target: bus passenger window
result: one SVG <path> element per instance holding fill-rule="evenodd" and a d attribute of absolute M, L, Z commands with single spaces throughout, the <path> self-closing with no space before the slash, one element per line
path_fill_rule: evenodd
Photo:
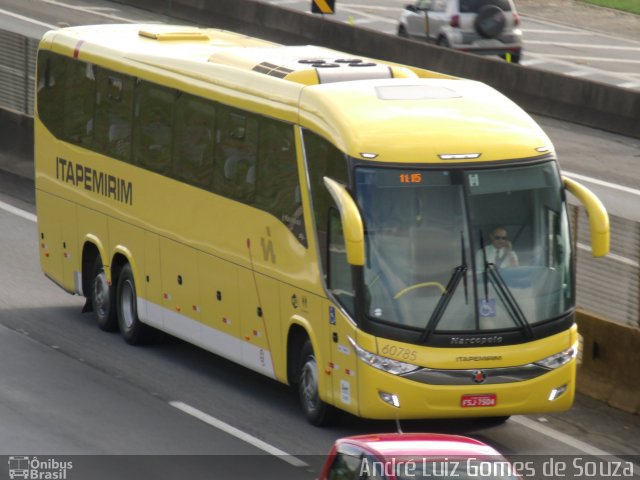
<path fill-rule="evenodd" d="M 213 176 L 213 158 L 215 107 L 213 102 L 186 94 L 182 94 L 176 102 L 176 114 L 174 152 L 174 157 L 172 167 L 172 176 L 179 179 L 203 188 L 210 188 Z"/>
<path fill-rule="evenodd" d="M 96 89 L 95 66 L 83 62 L 73 61 L 68 64 L 67 71 L 67 83 L 65 103 L 64 136 L 69 142 L 88 148 L 92 147 L 93 139 L 94 115 L 96 96 Z"/>
<path fill-rule="evenodd" d="M 250 204 L 255 201 L 255 186 L 257 143 L 257 119 L 246 114 L 225 109 L 219 109 L 217 118 L 216 139 L 216 149 L 214 167 L 214 191 L 235 200 Z"/>
<path fill-rule="evenodd" d="M 329 214 L 329 235 L 328 258 L 328 285 L 330 290 L 345 308 L 348 312 L 353 313 L 354 307 L 355 292 L 353 286 L 351 271 L 351 267 L 347 260 L 345 241 L 340 215 L 337 209 L 332 207 Z"/>
<path fill-rule="evenodd" d="M 259 126 L 258 161 L 256 175 L 256 206 L 272 214 L 285 225 L 302 245 L 307 246 L 307 241 L 301 200 L 293 127 L 287 124 L 264 118 L 260 118 Z"/>
<path fill-rule="evenodd" d="M 171 145 L 175 91 L 167 88 L 158 86 L 147 82 L 141 81 L 136 88 L 134 111 L 134 163 L 161 174 L 169 174 L 171 162 Z"/>
<path fill-rule="evenodd" d="M 131 118 L 133 98 L 133 78 L 126 75 L 98 68 L 97 75 L 97 87 L 95 129 L 95 135 L 94 140 L 96 149 L 103 154 L 125 161 L 130 161 L 131 153 Z"/>
<path fill-rule="evenodd" d="M 338 149 L 323 138 L 305 129 L 304 134 L 304 143 L 306 159 L 306 164 L 309 174 L 311 194 L 316 223 L 317 236 L 322 257 L 323 272 L 327 273 L 327 230 L 329 209 L 334 203 L 324 184 L 323 177 L 327 176 L 344 184 L 348 183 L 347 157 Z"/>
<path fill-rule="evenodd" d="M 49 131 L 55 136 L 61 138 L 62 130 L 64 114 L 65 84 L 66 62 L 65 57 L 45 51 L 40 51 L 38 58 L 37 106 L 39 117 Z"/>

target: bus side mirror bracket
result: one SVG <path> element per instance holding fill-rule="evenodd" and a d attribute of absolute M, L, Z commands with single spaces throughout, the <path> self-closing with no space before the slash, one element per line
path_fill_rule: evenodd
<path fill-rule="evenodd" d="M 345 241 L 345 245 L 348 263 L 353 266 L 364 266 L 365 255 L 364 242 L 364 231 L 362 219 L 359 211 L 355 202 L 345 187 L 341 184 L 326 176 L 322 178 L 326 187 L 338 207 L 340 214 Z"/>
<path fill-rule="evenodd" d="M 590 190 L 579 183 L 569 178 L 563 176 L 562 178 L 566 189 L 576 197 L 582 204 L 585 208 L 589 220 L 592 248 L 592 255 L 595 257 L 605 256 L 609 251 L 609 244 L 610 240 L 609 233 L 610 231 L 608 214 L 603 204 Z"/>

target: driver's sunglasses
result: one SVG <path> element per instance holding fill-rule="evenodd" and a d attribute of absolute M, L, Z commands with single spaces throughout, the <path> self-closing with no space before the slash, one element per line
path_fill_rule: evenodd
<path fill-rule="evenodd" d="M 509 237 L 505 236 L 495 236 L 493 237 L 497 240 L 505 240 Z"/>

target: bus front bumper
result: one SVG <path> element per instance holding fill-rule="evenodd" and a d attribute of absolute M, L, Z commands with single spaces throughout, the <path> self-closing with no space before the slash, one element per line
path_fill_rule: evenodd
<path fill-rule="evenodd" d="M 574 400 L 576 375 L 576 363 L 575 359 L 565 365 L 532 379 L 513 383 L 461 385 L 429 385 L 390 374 L 360 363 L 359 374 L 359 413 L 362 417 L 374 419 L 416 419 L 502 416 L 563 411 L 570 408 Z"/>

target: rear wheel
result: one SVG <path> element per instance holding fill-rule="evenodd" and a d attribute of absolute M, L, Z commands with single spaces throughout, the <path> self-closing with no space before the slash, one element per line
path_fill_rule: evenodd
<path fill-rule="evenodd" d="M 315 426 L 323 426 L 328 424 L 332 419 L 334 412 L 334 408 L 324 402 L 320 398 L 318 388 L 318 367 L 310 340 L 307 339 L 301 351 L 298 379 L 298 387 L 300 402 L 304 413 L 308 421 Z"/>
<path fill-rule="evenodd" d="M 118 319 L 115 311 L 114 292 L 114 288 L 108 283 L 100 255 L 98 255 L 95 260 L 92 271 L 92 277 L 91 286 L 89 294 L 92 308 L 94 312 L 99 328 L 105 331 L 116 331 L 118 328 Z"/>
<path fill-rule="evenodd" d="M 116 302 L 118 323 L 122 337 L 128 344 L 137 345 L 147 343 L 151 341 L 153 333 L 153 329 L 139 321 L 137 310 L 137 298 L 135 284 L 131 268 L 129 264 L 125 264 L 122 269 L 118 278 L 116 294 Z"/>

